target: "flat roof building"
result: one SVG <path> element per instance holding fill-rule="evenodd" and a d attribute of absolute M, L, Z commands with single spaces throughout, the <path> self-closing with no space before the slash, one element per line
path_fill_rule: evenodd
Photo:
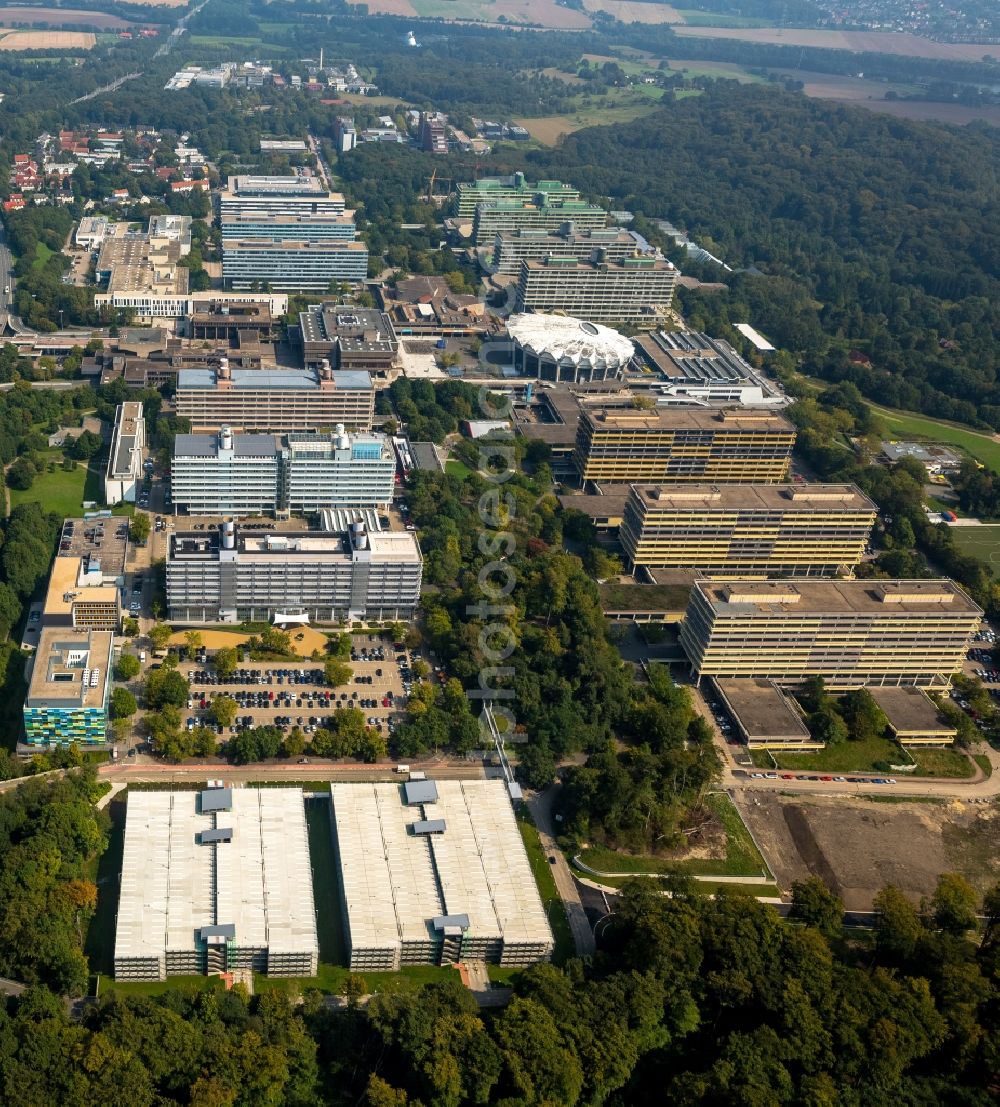
<path fill-rule="evenodd" d="M 241 175 L 229 177 L 225 188 L 220 190 L 218 198 L 220 221 L 232 216 L 245 218 L 251 216 L 267 219 L 282 216 L 342 215 L 346 209 L 343 194 L 329 191 L 317 176 Z"/>
<path fill-rule="evenodd" d="M 137 402 L 126 402 L 117 406 L 110 452 L 104 482 L 104 499 L 107 504 L 117 504 L 123 502 L 135 502 L 143 474 L 143 452 L 145 444 L 145 428 L 142 403 Z"/>
<path fill-rule="evenodd" d="M 317 304 L 300 313 L 299 322 L 305 366 L 319 368 L 325 360 L 335 370 L 355 369 L 385 375 L 395 364 L 398 348 L 398 342 L 390 319 L 387 313 L 375 309 L 348 307 L 331 304 Z"/>
<path fill-rule="evenodd" d="M 836 484 L 730 485 L 632 485 L 625 508 L 619 535 L 629 565 L 656 568 L 693 568 L 713 577 L 848 575 L 861 560 L 876 517 L 876 505 L 854 485 Z"/>
<path fill-rule="evenodd" d="M 725 404 L 740 404 L 746 406 L 781 406 L 789 402 L 779 384 L 746 362 L 729 343 L 698 332 L 686 331 L 667 332 L 655 331 L 635 338 L 637 371 L 632 379 L 650 389 L 651 395 L 659 405 L 714 406 Z"/>
<path fill-rule="evenodd" d="M 946 721 L 937 704 L 920 689 L 909 687 L 874 687 L 868 690 L 887 718 L 890 729 L 898 742 L 903 746 L 937 745 L 951 744 L 957 735 L 957 729 Z"/>
<path fill-rule="evenodd" d="M 396 532 L 377 529 L 377 515 L 366 509 L 345 509 L 337 514 L 337 530 L 257 533 L 238 531 L 232 523 L 224 524 L 222 532 L 179 532 L 171 535 L 166 568 L 167 603 L 170 621 L 189 624 L 267 621 L 282 625 L 308 622 L 333 623 L 357 619 L 390 620 L 411 618 L 419 601 L 423 560 L 414 532 Z"/>
<path fill-rule="evenodd" d="M 111 631 L 48 626 L 42 629 L 32 663 L 28 689 L 23 708 L 23 717 L 27 743 L 33 745 L 81 743 L 86 744 L 103 743 L 106 738 L 113 635 Z"/>
<path fill-rule="evenodd" d="M 758 678 L 717 679 L 714 683 L 737 728 L 739 735 L 749 748 L 808 749 L 822 748 L 823 743 L 814 740 L 801 715 L 785 695 L 772 681 Z"/>
<path fill-rule="evenodd" d="M 638 235 L 618 227 L 597 227 L 578 231 L 572 222 L 567 222 L 554 231 L 543 228 L 522 227 L 516 230 L 497 233 L 494 242 L 490 269 L 493 273 L 518 277 L 522 261 L 543 261 L 548 257 L 571 257 L 581 261 L 618 261 L 650 249 Z"/>
<path fill-rule="evenodd" d="M 696 678 L 767 678 L 783 686 L 796 685 L 812 676 L 822 676 L 830 688 L 841 689 L 887 685 L 947 689 L 954 673 L 961 670 L 970 637 L 977 631 L 983 611 L 951 580 L 836 580 L 806 579 L 791 581 L 696 581 L 679 637 Z"/>
<path fill-rule="evenodd" d="M 352 242 L 358 237 L 353 211 L 339 214 L 328 213 L 264 216 L 249 213 L 241 215 L 227 215 L 220 220 L 223 247 L 232 242 L 253 240 L 276 241 Z"/>
<path fill-rule="evenodd" d="M 223 279 L 226 286 L 235 289 L 250 289 L 255 286 L 269 285 L 284 290 L 305 290 L 327 292 L 331 283 L 359 284 L 368 276 L 368 248 L 362 241 L 311 241 L 275 238 L 271 240 L 255 239 L 228 239 L 223 242 Z"/>
<path fill-rule="evenodd" d="M 318 966 L 318 944 L 303 790 L 283 787 L 144 792 L 129 791 L 114 956 L 116 980 L 165 980 L 168 976 L 222 973 L 240 969 L 276 976 L 315 976 Z M 215 792 L 227 795 L 227 804 L 202 803 Z"/>
<path fill-rule="evenodd" d="M 177 379 L 176 403 L 178 416 L 190 420 L 193 428 L 216 429 L 226 425 L 248 431 L 285 432 L 331 430 L 340 422 L 350 429 L 370 430 L 374 414 L 374 388 L 369 374 L 363 371 L 263 370 L 230 369 L 227 363 L 216 369 L 181 370 Z"/>
<path fill-rule="evenodd" d="M 541 180 L 533 183 L 526 181 L 523 173 L 517 172 L 507 177 L 485 177 L 469 182 L 458 182 L 456 186 L 457 195 L 456 213 L 460 219 L 467 220 L 473 217 L 479 204 L 487 203 L 538 200 L 544 197 L 551 201 L 580 201 L 580 191 L 570 185 L 556 180 Z"/>
<path fill-rule="evenodd" d="M 354 971 L 395 971 L 406 965 L 454 963 L 472 958 L 507 965 L 525 965 L 550 959 L 555 943 L 528 861 L 504 780 L 437 781 L 433 795 L 407 803 L 403 785 L 338 783 L 331 784 L 332 815 L 350 968 Z"/>
<path fill-rule="evenodd" d="M 340 424 L 331 435 L 291 434 L 283 438 L 264 434 L 235 434 L 226 426 L 217 434 L 177 434 L 171 472 L 172 498 L 176 512 L 197 515 L 249 515 L 269 513 L 312 512 L 331 507 L 364 507 L 388 505 L 395 490 L 395 456 L 388 438 L 374 433 L 348 434 Z"/>
<path fill-rule="evenodd" d="M 597 484 L 620 482 L 683 482 L 773 483 L 785 480 L 795 437 L 795 426 L 783 416 L 761 409 L 731 409 L 711 410 L 672 408 L 650 411 L 620 408 L 592 408 L 584 406 L 580 412 L 574 456 L 575 467 L 582 482 L 592 481 Z"/>
<path fill-rule="evenodd" d="M 617 322 L 652 327 L 667 316 L 672 301 L 678 273 L 673 263 L 646 256 L 629 256 L 616 262 L 603 260 L 592 261 L 551 255 L 539 261 L 522 261 L 514 306 L 517 312 L 560 312 L 594 322 Z"/>
<path fill-rule="evenodd" d="M 579 200 L 555 199 L 543 195 L 527 199 L 481 202 L 476 206 L 473 218 L 473 239 L 476 246 L 494 245 L 497 234 L 510 233 L 527 228 L 555 231 L 570 221 L 580 231 L 603 228 L 607 225 L 608 217 L 603 208 Z"/>

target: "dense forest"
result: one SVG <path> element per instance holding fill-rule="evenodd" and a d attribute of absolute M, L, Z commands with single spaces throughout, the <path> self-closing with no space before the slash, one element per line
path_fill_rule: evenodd
<path fill-rule="evenodd" d="M 736 269 L 747 269 L 729 298 L 754 300 L 753 321 L 781 346 L 801 354 L 806 371 L 856 382 L 862 390 L 888 404 L 1000 427 L 1000 390 L 995 335 L 1000 332 L 1000 137 L 985 127 L 960 131 L 910 123 L 812 101 L 771 88 L 740 87 L 723 82 L 670 108 L 625 125 L 589 129 L 568 137 L 559 148 L 528 155 L 528 166 L 571 181 L 593 196 L 610 196 L 614 204 L 673 221 Z M 803 297 L 789 316 L 782 295 L 769 308 L 769 288 L 776 279 L 802 283 Z M 872 365 L 855 364 L 847 358 L 853 348 L 865 353 Z"/>
<path fill-rule="evenodd" d="M 512 1000 L 504 1007 L 482 1011 L 457 979 L 372 996 L 365 977 L 349 977 L 346 1006 L 337 1010 L 309 991 L 297 1007 L 283 990 L 195 992 L 181 987 L 150 998 L 109 991 L 76 1022 L 56 995 L 36 986 L 0 1010 L 0 1099 L 30 1107 L 144 1107 L 178 1102 L 200 1107 L 359 1105 L 366 1107 L 608 1104 L 614 1107 L 672 1104 L 800 1104 L 869 1107 L 888 1103 L 986 1105 L 999 1068 L 1000 889 L 986 895 L 984 932 L 973 932 L 978 899 L 961 878 L 947 873 L 919 910 L 891 886 L 878 895 L 873 933 L 845 939 L 840 933 L 841 904 L 816 880 L 795 886 L 791 922 L 782 921 L 771 907 L 739 894 L 704 897 L 677 880 L 668 899 L 638 881 L 624 888 L 592 962 L 534 966 L 514 976 Z"/>

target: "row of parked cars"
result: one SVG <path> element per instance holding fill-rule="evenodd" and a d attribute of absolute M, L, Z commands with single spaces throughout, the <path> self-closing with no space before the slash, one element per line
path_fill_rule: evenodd
<path fill-rule="evenodd" d="M 275 683 L 279 685 L 321 685 L 325 683 L 324 670 L 319 668 L 309 669 L 273 669 L 260 670 L 240 668 L 225 678 L 210 670 L 193 670 L 189 678 L 192 684 L 209 685 L 259 685 Z"/>
<path fill-rule="evenodd" d="M 797 780 L 831 782 L 844 782 L 862 784 L 897 784 L 896 778 L 880 777 L 829 775 L 777 772 L 749 772 L 748 777 L 756 779 L 768 779 Z"/>

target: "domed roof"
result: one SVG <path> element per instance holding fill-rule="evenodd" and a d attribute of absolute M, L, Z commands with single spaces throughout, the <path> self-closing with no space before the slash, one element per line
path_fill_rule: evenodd
<path fill-rule="evenodd" d="M 612 369 L 627 364 L 635 352 L 632 342 L 611 328 L 567 316 L 543 314 L 518 314 L 510 317 L 507 322 L 508 333 L 513 341 L 536 356 L 562 364 L 587 365 L 603 365 Z"/>

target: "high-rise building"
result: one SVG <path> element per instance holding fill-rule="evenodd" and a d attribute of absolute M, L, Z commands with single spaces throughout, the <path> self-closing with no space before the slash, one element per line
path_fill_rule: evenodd
<path fill-rule="evenodd" d="M 395 456 L 390 442 L 384 436 L 370 433 L 348 434 L 341 424 L 332 435 L 290 434 L 283 438 L 264 434 L 235 434 L 226 426 L 217 434 L 183 434 L 176 436 L 171 474 L 172 501 L 177 512 L 195 515 L 249 515 L 292 512 L 315 512 L 324 508 L 385 506 L 392 500 L 395 484 Z"/>
<path fill-rule="evenodd" d="M 48 626 L 42 629 L 33 658 L 28 690 L 24 703 L 23 716 L 27 742 L 34 745 L 81 743 L 100 743 L 106 740 L 113 635 L 111 631 Z"/>
<path fill-rule="evenodd" d="M 418 140 L 420 147 L 423 151 L 435 154 L 446 154 L 448 150 L 448 145 L 446 129 L 447 123 L 447 116 L 439 112 L 421 112 L 419 117 Z"/>
<path fill-rule="evenodd" d="M 522 227 L 516 230 L 501 232 L 495 236 L 491 268 L 497 273 L 512 276 L 519 276 L 522 261 L 543 261 L 548 257 L 574 258 L 580 261 L 596 260 L 597 251 L 601 251 L 601 259 L 616 262 L 650 250 L 637 235 L 618 227 L 598 227 L 579 231 L 572 222 L 567 222 L 554 231 L 541 228 Z"/>
<path fill-rule="evenodd" d="M 232 176 L 228 178 L 227 186 L 219 192 L 219 219 L 225 221 L 227 217 L 243 218 L 256 217 L 263 219 L 278 217 L 323 215 L 328 217 L 344 215 L 345 202 L 342 194 L 329 191 L 318 177 L 288 176 L 263 176 Z"/>
<path fill-rule="evenodd" d="M 513 232 L 523 228 L 537 228 L 554 231 L 570 221 L 581 231 L 593 228 L 605 228 L 608 218 L 604 209 L 580 200 L 557 199 L 544 195 L 534 199 L 519 199 L 478 203 L 473 219 L 473 238 L 477 247 L 493 244 L 498 233 Z"/>
<path fill-rule="evenodd" d="M 265 216 L 250 213 L 243 215 L 226 215 L 220 221 L 223 246 L 230 242 L 251 241 L 269 241 L 352 242 L 356 240 L 357 230 L 353 211 L 339 214 L 326 213 Z"/>
<path fill-rule="evenodd" d="M 954 673 L 961 670 L 969 639 L 977 631 L 983 611 L 950 580 L 836 580 L 804 579 L 792 581 L 695 581 L 679 637 L 696 677 L 765 678 L 786 686 L 797 685 L 809 677 L 820 675 L 833 690 L 886 684 L 946 690 Z"/>
<path fill-rule="evenodd" d="M 374 390 L 369 373 L 354 370 L 334 372 L 326 368 L 318 370 L 233 370 L 225 363 L 217 369 L 192 369 L 179 372 L 175 399 L 178 417 L 189 419 L 194 429 L 217 429 L 227 425 L 242 430 L 278 433 L 331 430 L 340 422 L 352 430 L 370 430 L 374 411 Z"/>
<path fill-rule="evenodd" d="M 357 619 L 390 620 L 411 618 L 419 601 L 423 561 L 413 531 L 387 532 L 379 529 L 378 515 L 371 510 L 345 511 L 329 512 L 324 531 L 290 531 L 286 533 L 238 531 L 232 523 L 224 523 L 222 531 L 173 533 L 165 572 L 169 620 L 180 623 L 232 623 L 262 620 L 288 626 L 304 622 L 336 623 Z"/>
<path fill-rule="evenodd" d="M 682 482 L 775 483 L 785 480 L 795 436 L 794 424 L 781 415 L 760 408 L 710 410 L 704 409 L 669 408 L 649 411 L 619 408 L 593 409 L 585 406 L 580 413 L 574 457 L 575 468 L 582 482 L 609 483 L 619 482 L 670 483 Z"/>
<path fill-rule="evenodd" d="M 223 242 L 223 279 L 227 287 L 237 289 L 251 289 L 265 285 L 283 290 L 308 290 L 326 293 L 331 283 L 359 284 L 368 277 L 368 248 L 362 241 L 277 239 L 270 240 L 257 239 L 229 240 Z"/>
<path fill-rule="evenodd" d="M 630 256 L 614 262 L 601 259 L 582 261 L 576 258 L 551 255 L 539 261 L 522 261 L 514 309 L 519 312 L 561 312 L 595 322 L 625 322 L 652 327 L 661 322 L 670 308 L 678 275 L 673 263 L 646 256 Z"/>
<path fill-rule="evenodd" d="M 460 219 L 472 218 L 478 205 L 505 202 L 540 202 L 543 198 L 550 201 L 580 201 L 580 192 L 572 186 L 556 180 L 543 180 L 533 183 L 527 182 L 523 173 L 517 172 L 510 177 L 498 178 L 483 178 L 470 182 L 459 182 L 456 187 L 457 193 L 457 204 L 456 213 Z"/>
<path fill-rule="evenodd" d="M 694 568 L 710 576 L 830 576 L 849 573 L 860 561 L 876 517 L 876 505 L 854 485 L 810 484 L 774 485 L 721 484 L 715 485 L 680 484 L 676 485 L 632 485 L 618 534 L 630 565 L 651 568 Z"/>

